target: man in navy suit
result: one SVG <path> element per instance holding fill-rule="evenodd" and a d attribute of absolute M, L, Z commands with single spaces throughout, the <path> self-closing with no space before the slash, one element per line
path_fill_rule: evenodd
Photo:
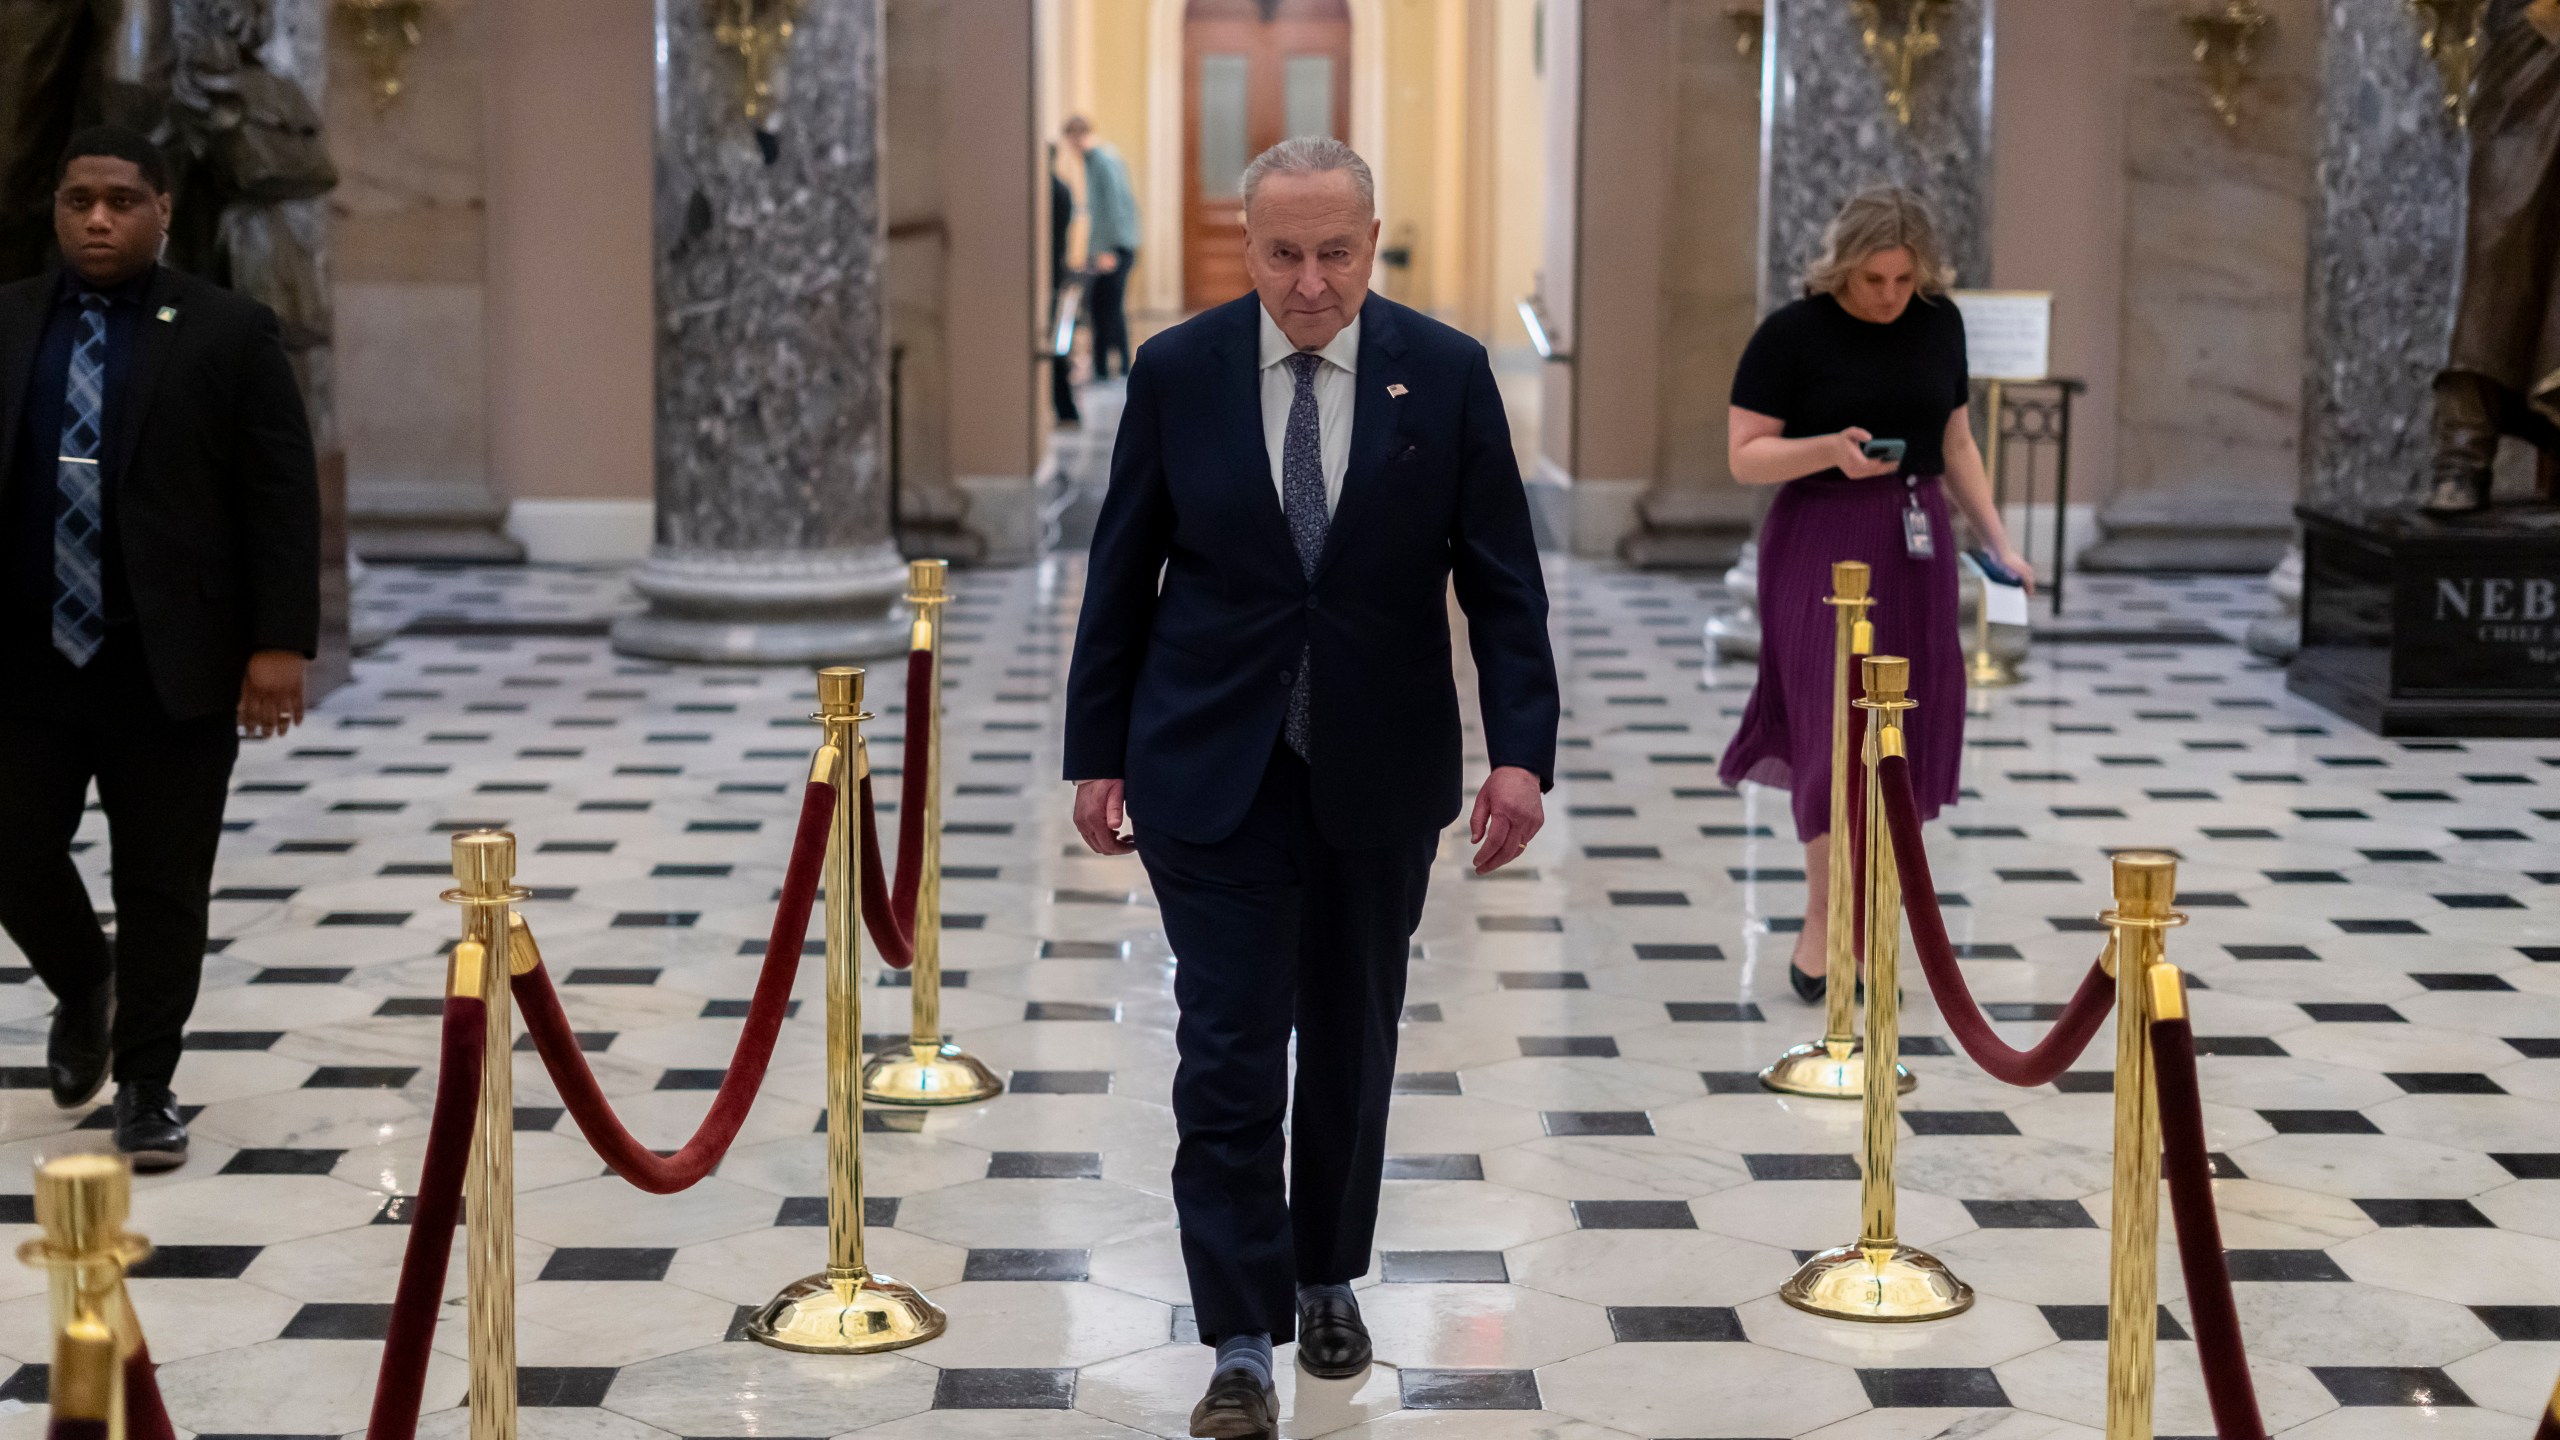
<path fill-rule="evenodd" d="M 1246 261 L 1257 291 L 1160 334 L 1137 355 L 1091 556 L 1068 696 L 1065 748 L 1079 832 L 1098 854 L 1140 853 L 1178 961 L 1175 1198 L 1200 1336 L 1220 1357 L 1191 1426 L 1194 1436 L 1276 1436 L 1271 1345 L 1297 1338 L 1301 1368 L 1328 1379 L 1359 1374 L 1372 1346 L 1349 1287 L 1369 1269 L 1408 952 L 1441 834 L 1461 809 L 1461 731 L 1446 598 L 1453 581 L 1478 679 L 1490 769 L 1469 821 L 1478 874 L 1516 859 L 1541 827 L 1560 717 L 1543 579 L 1507 423 L 1483 346 L 1368 289 L 1379 229 L 1369 168 L 1339 141 L 1297 138 L 1266 151 L 1245 174 Z M 1296 1037 L 1295 1111 L 1284 1148 L 1292 1030 Z"/>

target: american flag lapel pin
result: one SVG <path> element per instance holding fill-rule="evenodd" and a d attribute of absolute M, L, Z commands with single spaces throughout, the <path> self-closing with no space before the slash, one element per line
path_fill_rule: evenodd
<path fill-rule="evenodd" d="M 1408 394 L 1408 388 L 1400 383 L 1391 383 L 1387 388 L 1387 392 L 1391 398 L 1402 398 Z"/>
<path fill-rule="evenodd" d="M 172 306 L 163 306 L 156 311 L 156 319 L 162 323 L 174 323 L 178 317 L 178 310 Z"/>

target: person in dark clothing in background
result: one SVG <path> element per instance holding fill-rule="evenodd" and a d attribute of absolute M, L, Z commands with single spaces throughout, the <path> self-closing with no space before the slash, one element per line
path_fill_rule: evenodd
<path fill-rule="evenodd" d="M 1116 355 L 1119 373 L 1125 377 L 1132 361 L 1125 309 L 1126 286 L 1138 254 L 1140 220 L 1127 167 L 1117 150 L 1099 137 L 1088 118 L 1072 116 L 1062 128 L 1066 141 L 1078 150 L 1084 167 L 1087 222 L 1087 266 L 1090 273 L 1088 311 L 1091 318 L 1094 379 L 1109 379 Z"/>
<path fill-rule="evenodd" d="M 1051 314 L 1052 335 L 1063 314 L 1063 306 L 1080 303 L 1082 286 L 1074 284 L 1068 268 L 1069 239 L 1075 213 L 1075 200 L 1071 189 L 1057 173 L 1055 145 L 1049 148 L 1049 161 L 1052 305 Z M 1051 361 L 1051 394 L 1055 423 L 1063 427 L 1081 424 L 1074 391 L 1072 354 L 1054 355 Z"/>
<path fill-rule="evenodd" d="M 116 1144 L 144 1171 L 182 1164 L 189 1138 L 171 1087 L 198 987 L 224 803 L 240 738 L 279 736 L 304 717 L 304 663 L 317 647 L 320 505 L 312 435 L 275 315 L 266 306 L 158 264 L 172 213 L 165 160 L 144 136 L 102 126 L 73 136 L 60 167 L 54 210 L 61 271 L 0 288 L 0 434 L 9 446 L 0 534 L 12 551 L 0 622 L 0 923 L 58 1002 L 47 1047 L 50 1088 L 62 1108 L 85 1106 L 114 1075 Z M 108 824 L 117 937 L 111 950 L 71 850 L 93 780 Z"/>

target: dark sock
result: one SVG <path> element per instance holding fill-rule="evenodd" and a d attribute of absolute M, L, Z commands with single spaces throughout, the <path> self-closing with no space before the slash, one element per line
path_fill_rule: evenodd
<path fill-rule="evenodd" d="M 1296 1295 L 1298 1303 L 1302 1309 L 1312 1301 L 1330 1298 L 1354 1303 L 1352 1285 L 1346 1281 L 1337 1283 L 1301 1284 L 1297 1286 Z"/>
<path fill-rule="evenodd" d="M 1214 1373 L 1223 1373 L 1232 1369 L 1248 1370 L 1263 1389 L 1270 1389 L 1273 1384 L 1273 1346 L 1268 1334 L 1257 1332 L 1248 1334 L 1231 1336 L 1219 1343 Z"/>

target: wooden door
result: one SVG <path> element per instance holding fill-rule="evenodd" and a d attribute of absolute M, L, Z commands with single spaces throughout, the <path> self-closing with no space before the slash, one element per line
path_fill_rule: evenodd
<path fill-rule="evenodd" d="M 1283 139 L 1307 134 L 1348 137 L 1350 21 L 1346 0 L 1189 0 L 1185 19 L 1184 92 L 1184 304 L 1195 311 L 1233 298 L 1251 289 L 1244 264 L 1240 174 L 1257 154 Z"/>

